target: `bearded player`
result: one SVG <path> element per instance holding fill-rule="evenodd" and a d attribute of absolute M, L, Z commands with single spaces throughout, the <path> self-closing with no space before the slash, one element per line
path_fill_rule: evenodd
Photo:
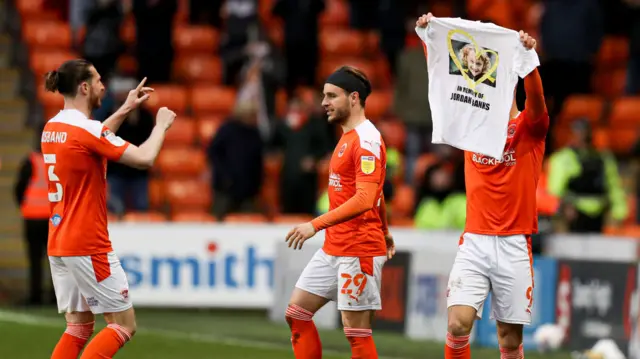
<path fill-rule="evenodd" d="M 545 150 L 545 140 L 549 125 L 549 118 L 544 100 L 542 84 L 538 70 L 534 69 L 524 80 L 526 99 L 525 108 L 522 112 L 518 110 L 514 96 L 508 128 L 508 137 L 502 160 L 495 160 L 476 153 L 465 152 L 465 177 L 467 200 L 467 217 L 465 231 L 459 240 L 459 248 L 449 279 L 447 294 L 448 318 L 448 330 L 445 351 L 445 359 L 471 359 L 469 338 L 475 318 L 480 318 L 488 292 L 492 291 L 491 318 L 497 320 L 497 334 L 502 359 L 524 359 L 522 343 L 523 326 L 531 323 L 532 296 L 534 283 L 530 236 L 538 231 L 536 197 L 536 190 Z M 521 30 L 519 39 L 528 50 L 536 47 L 536 41 Z M 425 28 L 433 16 L 429 14 L 418 18 L 416 27 Z"/>
<path fill-rule="evenodd" d="M 137 168 L 150 168 L 162 145 L 166 131 L 172 123 L 176 115 L 166 108 L 161 108 L 156 117 L 156 125 L 147 141 L 139 147 L 130 144 L 114 134 L 129 113 L 149 98 L 152 88 L 144 87 L 145 79 L 130 93 L 122 107 L 103 123 L 89 119 L 92 111 L 99 106 L 105 90 L 95 66 L 81 59 L 66 62 L 46 75 L 46 90 L 61 93 L 64 98 L 64 108 L 45 125 L 41 141 L 44 160 L 48 176 L 48 195 L 51 213 L 49 228 L 48 251 L 52 277 L 59 312 L 65 314 L 67 327 L 52 353 L 52 359 L 76 359 L 82 350 L 81 359 L 97 359 L 112 358 L 136 332 L 136 322 L 125 273 L 111 245 L 107 228 L 106 193 L 106 172 L 107 160 L 116 161 Z M 107 324 L 85 347 L 94 330 L 95 314 L 103 314 Z"/>
<path fill-rule="evenodd" d="M 394 242 L 387 228 L 385 203 L 382 192 L 386 169 L 386 149 L 380 133 L 365 116 L 364 110 L 366 98 L 371 92 L 371 85 L 364 73 L 352 67 L 342 67 L 327 78 L 323 92 L 324 96 L 322 104 L 327 113 L 329 122 L 340 125 L 343 130 L 343 134 L 331 158 L 328 193 L 330 202 L 330 211 L 310 222 L 299 225 L 289 232 L 286 238 L 290 248 L 300 249 L 305 241 L 321 230 L 326 230 L 324 247 L 317 251 L 302 273 L 294 289 L 286 314 L 286 320 L 291 329 L 293 349 L 296 359 L 320 359 L 322 355 L 320 339 L 311 317 L 330 300 L 336 301 L 341 314 L 345 334 L 351 346 L 352 358 L 365 359 L 378 358 L 371 327 L 374 312 L 381 309 L 381 278 L 383 265 L 395 252 Z"/>

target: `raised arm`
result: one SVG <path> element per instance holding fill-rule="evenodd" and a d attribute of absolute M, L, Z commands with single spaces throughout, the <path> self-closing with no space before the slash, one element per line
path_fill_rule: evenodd
<path fill-rule="evenodd" d="M 526 98 L 525 107 L 525 120 L 533 135 L 537 137 L 545 137 L 549 127 L 549 117 L 547 111 L 541 79 L 538 69 L 534 69 L 530 74 L 524 78 Z"/>

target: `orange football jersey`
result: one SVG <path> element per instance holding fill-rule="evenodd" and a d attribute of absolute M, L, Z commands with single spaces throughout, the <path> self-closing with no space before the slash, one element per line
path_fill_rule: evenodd
<path fill-rule="evenodd" d="M 106 192 L 106 172 L 107 160 L 118 161 L 130 143 L 118 137 L 100 122 L 89 119 L 78 110 L 62 110 L 46 124 L 41 139 L 42 151 L 48 175 L 50 208 L 51 212 L 49 227 L 48 256 L 82 256 L 112 252 L 107 227 Z"/>
<path fill-rule="evenodd" d="M 356 194 L 356 183 L 371 182 L 378 184 L 375 204 L 372 209 L 352 219 L 326 229 L 325 240 L 323 249 L 328 255 L 339 256 L 369 257 L 386 255 L 386 247 L 380 214 L 380 203 L 382 196 L 382 190 L 386 173 L 386 149 L 380 133 L 372 123 L 367 120 L 354 129 L 343 134 L 331 158 L 328 191 L 330 210 L 337 208 Z"/>
<path fill-rule="evenodd" d="M 502 158 L 498 160 L 471 152 L 465 152 L 465 179 L 467 198 L 467 214 L 465 232 L 488 235 L 499 235 L 532 234 L 538 232 L 538 223 L 536 197 L 537 186 L 541 171 L 545 148 L 545 139 L 549 121 L 526 122 L 527 109 L 510 121 L 508 127 L 508 138 Z"/>

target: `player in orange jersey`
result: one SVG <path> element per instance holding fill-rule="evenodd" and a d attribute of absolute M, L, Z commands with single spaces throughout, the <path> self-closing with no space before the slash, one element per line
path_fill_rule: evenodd
<path fill-rule="evenodd" d="M 103 123 L 90 119 L 91 111 L 98 107 L 105 89 L 95 68 L 87 60 L 69 60 L 46 75 L 46 90 L 64 95 L 64 108 L 45 125 L 41 140 L 42 150 L 48 178 L 50 209 L 48 252 L 52 276 L 59 312 L 65 313 L 67 328 L 53 352 L 52 359 L 76 359 L 93 333 L 95 314 L 103 314 L 108 326 L 97 334 L 85 348 L 81 358 L 111 358 L 136 332 L 135 316 L 128 290 L 127 278 L 111 245 L 107 228 L 106 193 L 106 160 L 117 161 L 136 168 L 151 168 L 162 145 L 165 135 L 176 115 L 166 108 L 161 108 L 156 117 L 156 125 L 148 140 L 139 147 L 129 144 L 114 134 L 129 112 L 148 99 L 153 89 L 144 86 L 146 78 L 129 95 L 122 107 Z"/>
<path fill-rule="evenodd" d="M 336 301 L 341 312 L 345 335 L 351 344 L 352 358 L 367 359 L 377 358 L 377 351 L 372 337 L 371 322 L 374 311 L 381 309 L 381 277 L 383 264 L 395 253 L 394 242 L 387 228 L 385 204 L 382 191 L 386 170 L 386 149 L 380 133 L 365 116 L 364 110 L 366 98 L 371 92 L 371 85 L 365 74 L 354 68 L 345 66 L 330 75 L 324 85 L 324 98 L 322 104 L 327 113 L 329 122 L 340 125 L 344 132 L 331 158 L 328 190 L 330 211 L 310 222 L 296 226 L 287 235 L 286 240 L 291 248 L 300 249 L 305 241 L 321 230 L 326 229 L 324 247 L 317 251 L 302 273 L 293 292 L 286 314 L 286 319 L 291 329 L 294 354 L 297 359 L 318 359 L 322 357 L 321 345 L 317 330 L 312 320 L 313 315 L 331 300 Z"/>
<path fill-rule="evenodd" d="M 459 248 L 449 279 L 447 294 L 448 316 L 448 331 L 445 353 L 445 359 L 470 359 L 469 337 L 475 319 L 481 316 L 483 304 L 490 290 L 493 294 L 491 316 L 497 320 L 497 334 L 502 359 L 524 359 L 522 344 L 523 326 L 530 324 L 533 286 L 533 262 L 531 250 L 530 236 L 538 231 L 536 196 L 537 183 L 541 171 L 549 122 L 540 75 L 536 69 L 524 78 L 526 97 L 525 108 L 522 112 L 518 110 L 514 96 L 508 127 L 508 137 L 502 160 L 497 160 L 475 153 L 465 152 L 465 178 L 467 198 L 467 217 L 465 230 L 459 241 Z M 527 49 L 536 48 L 536 40 L 521 31 L 520 40 Z M 433 16 L 427 13 L 417 20 L 416 27 L 426 27 Z"/>

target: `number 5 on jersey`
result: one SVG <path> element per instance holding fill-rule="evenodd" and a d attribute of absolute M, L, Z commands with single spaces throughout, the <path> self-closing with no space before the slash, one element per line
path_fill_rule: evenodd
<path fill-rule="evenodd" d="M 43 154 L 45 164 L 47 168 L 48 178 L 49 182 L 55 183 L 56 188 L 56 192 L 48 192 L 48 198 L 50 202 L 61 202 L 63 195 L 63 188 L 60 182 L 59 177 L 55 174 L 56 156 L 55 154 Z"/>

